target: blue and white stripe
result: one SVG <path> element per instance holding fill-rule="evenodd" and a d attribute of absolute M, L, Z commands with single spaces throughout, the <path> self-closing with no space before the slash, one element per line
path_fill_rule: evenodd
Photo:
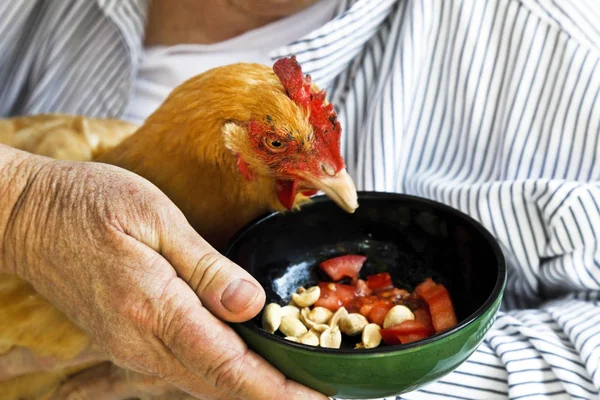
<path fill-rule="evenodd" d="M 311 34 L 272 53 L 273 59 L 295 53 L 306 72 L 329 91 L 331 101 L 336 105 L 345 134 L 343 150 L 349 168 L 361 189 L 409 193 L 434 199 L 461 209 L 483 223 L 499 239 L 509 262 L 509 281 L 504 309 L 479 350 L 455 372 L 401 399 L 538 399 L 600 399 L 600 6 L 593 0 L 343 0 L 333 20 Z M 0 2 L 0 115 L 48 112 L 78 113 L 101 116 L 121 116 L 127 103 L 141 51 L 146 2 L 142 0 L 51 1 L 22 1 Z"/>

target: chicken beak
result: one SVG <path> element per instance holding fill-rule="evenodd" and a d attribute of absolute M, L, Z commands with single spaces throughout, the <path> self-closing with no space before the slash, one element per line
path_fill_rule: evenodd
<path fill-rule="evenodd" d="M 304 173 L 302 176 L 303 180 L 307 181 L 313 188 L 322 191 L 340 207 L 349 213 L 353 213 L 358 208 L 357 193 L 355 183 L 345 169 L 343 169 L 334 176 L 320 177 L 316 178 Z"/>

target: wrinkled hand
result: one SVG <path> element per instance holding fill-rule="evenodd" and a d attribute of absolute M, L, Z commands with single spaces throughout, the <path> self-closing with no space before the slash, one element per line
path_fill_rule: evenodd
<path fill-rule="evenodd" d="M 246 348 L 244 343 L 222 320 L 238 322 L 251 318 L 259 312 L 265 301 L 264 291 L 249 274 L 219 254 L 191 228 L 182 214 L 168 198 L 146 180 L 124 170 L 103 164 L 62 162 L 32 157 L 27 162 L 38 163 L 13 211 L 5 236 L 7 264 L 16 266 L 15 272 L 30 283 L 88 333 L 110 356 L 117 365 L 145 374 L 161 377 L 179 388 L 203 399 L 327 399 L 287 379 L 264 360 Z"/>

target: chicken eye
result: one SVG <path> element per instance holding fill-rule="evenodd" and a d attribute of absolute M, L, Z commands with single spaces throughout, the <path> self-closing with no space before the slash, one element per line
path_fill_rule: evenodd
<path fill-rule="evenodd" d="M 265 141 L 267 145 L 271 150 L 276 151 L 280 151 L 284 150 L 285 146 L 285 144 L 281 141 L 277 139 L 273 139 L 265 138 Z"/>

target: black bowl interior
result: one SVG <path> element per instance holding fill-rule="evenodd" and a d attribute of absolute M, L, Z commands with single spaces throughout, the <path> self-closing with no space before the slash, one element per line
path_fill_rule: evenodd
<path fill-rule="evenodd" d="M 451 208 L 435 202 L 405 195 L 361 192 L 359 196 L 360 206 L 354 214 L 347 214 L 326 197 L 316 197 L 312 204 L 305 205 L 300 212 L 275 213 L 251 224 L 234 238 L 226 252 L 227 256 L 251 273 L 265 289 L 268 302 L 287 304 L 293 292 L 300 286 L 309 287 L 326 278 L 317 267 L 320 262 L 331 257 L 350 253 L 366 255 L 368 259 L 361 271 L 361 277 L 380 272 L 389 272 L 397 286 L 411 290 L 426 278 L 431 276 L 436 282 L 445 284 L 452 297 L 459 322 L 474 318 L 497 297 L 501 289 L 505 275 L 504 259 L 498 246 L 490 234 L 474 220 Z M 260 314 L 249 323 L 260 328 Z M 346 341 L 348 347 L 354 346 Z"/>

